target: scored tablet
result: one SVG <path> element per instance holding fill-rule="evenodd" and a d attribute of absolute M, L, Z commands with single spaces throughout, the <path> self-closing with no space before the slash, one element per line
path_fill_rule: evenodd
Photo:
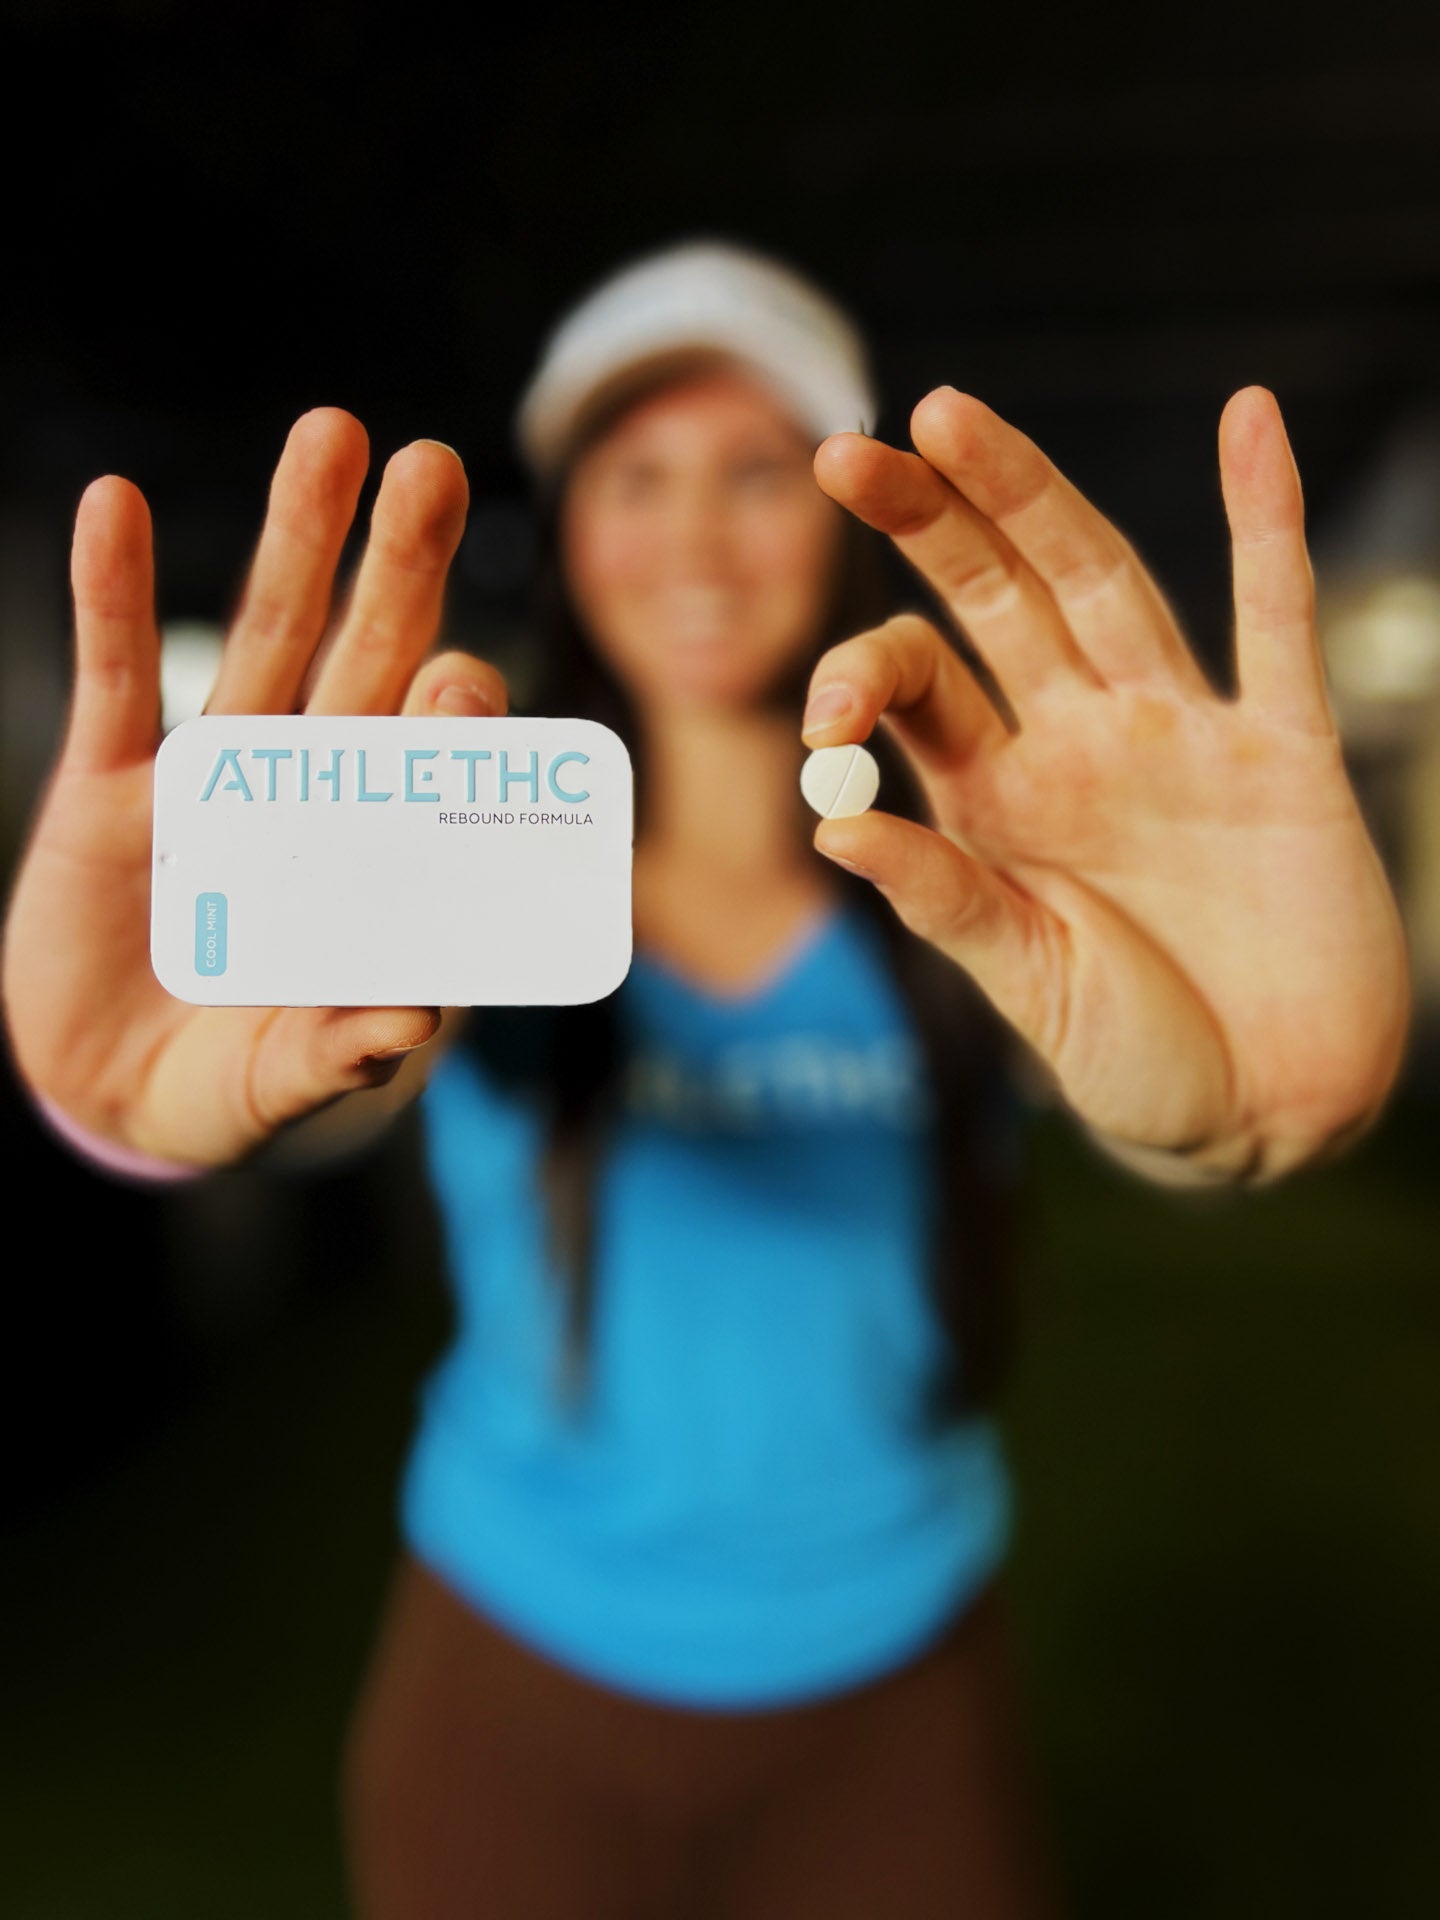
<path fill-rule="evenodd" d="M 815 812 L 828 818 L 849 817 L 863 813 L 872 805 L 878 792 L 879 772 L 875 759 L 863 745 L 853 743 L 819 748 L 811 752 L 801 771 L 800 784 L 805 799 Z"/>

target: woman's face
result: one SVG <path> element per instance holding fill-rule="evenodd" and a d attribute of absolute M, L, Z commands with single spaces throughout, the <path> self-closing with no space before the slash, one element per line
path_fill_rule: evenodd
<path fill-rule="evenodd" d="M 634 404 L 580 454 L 570 475 L 561 508 L 562 556 L 572 600 L 596 647 L 639 706 L 754 703 L 798 656 L 812 649 L 830 604 L 843 512 L 821 492 L 813 476 L 811 444 L 780 402 L 740 370 L 713 368 L 687 374 Z"/>

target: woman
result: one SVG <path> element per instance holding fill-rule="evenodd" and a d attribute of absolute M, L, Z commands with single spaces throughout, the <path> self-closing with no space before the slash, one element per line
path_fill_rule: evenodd
<path fill-rule="evenodd" d="M 1127 544 L 1022 437 L 977 402 L 940 388 L 912 415 L 913 455 L 844 430 L 867 417 L 863 370 L 843 316 L 772 262 L 704 247 L 641 262 L 580 306 L 551 342 L 521 417 L 560 558 L 559 656 L 534 705 L 618 720 L 636 758 L 635 965 L 607 1008 L 478 1013 L 426 1090 L 432 1160 L 461 1300 L 460 1335 L 431 1382 L 404 1490 L 406 1553 L 352 1735 L 346 1777 L 351 1871 L 361 1914 L 1035 1914 L 1054 1910 L 1036 1855 L 1007 1682 L 995 1576 L 1006 1536 L 1005 1477 L 981 1403 L 992 1369 L 994 1276 L 982 1259 L 992 1046 L 966 977 L 1043 1061 L 1078 1118 L 1126 1162 L 1163 1179 L 1270 1179 L 1350 1138 L 1376 1114 L 1397 1070 L 1408 1004 L 1398 919 L 1342 770 L 1313 635 L 1298 483 L 1270 396 L 1247 389 L 1221 420 L 1222 479 L 1235 542 L 1239 701 L 1216 697 Z M 12 909 L 5 982 L 18 1058 L 57 1123 L 189 1167 L 220 1164 L 335 1094 L 377 1081 L 435 1032 L 425 1011 L 177 1011 L 149 978 L 143 920 L 155 681 L 144 504 L 112 480 L 81 504 L 75 571 L 80 672 L 70 735 Z M 504 712 L 500 677 L 464 655 L 425 661 L 463 514 L 463 476 L 449 450 L 421 442 L 388 467 L 354 595 L 307 698 L 311 711 Z M 302 692 L 365 464 L 357 424 L 331 413 L 300 422 L 280 463 L 260 551 L 209 710 L 290 711 Z M 985 668 L 911 614 L 860 633 L 859 555 L 838 506 L 890 536 L 950 604 Z M 883 714 L 887 811 L 811 827 L 795 794 L 805 747 L 870 738 Z M 107 874 L 83 948 L 66 923 L 74 862 Z"/>

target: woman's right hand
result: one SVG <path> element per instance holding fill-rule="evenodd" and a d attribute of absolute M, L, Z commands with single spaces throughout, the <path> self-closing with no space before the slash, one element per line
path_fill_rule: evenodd
<path fill-rule="evenodd" d="M 152 773 L 160 736 L 160 658 L 149 509 L 133 484 L 111 476 L 89 486 L 77 514 L 72 556 L 77 670 L 66 735 L 15 886 L 5 932 L 3 991 L 13 1054 L 29 1086 L 86 1130 L 157 1158 L 211 1167 L 238 1159 L 284 1125 L 347 1092 L 382 1082 L 437 1030 L 435 1008 L 196 1008 L 173 998 L 157 983 L 149 957 Z M 436 441 L 413 442 L 389 460 L 379 489 L 363 559 L 333 637 L 329 631 L 336 571 L 368 465 L 368 437 L 352 415 L 317 408 L 293 427 L 274 474 L 265 526 L 206 712 L 356 714 L 505 714 L 505 682 L 494 667 L 459 652 L 426 659 L 440 624 L 446 576 L 463 529 L 469 495 L 459 457 Z"/>

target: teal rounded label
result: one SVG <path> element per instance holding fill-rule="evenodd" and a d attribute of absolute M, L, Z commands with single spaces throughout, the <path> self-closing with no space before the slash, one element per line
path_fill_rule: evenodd
<path fill-rule="evenodd" d="M 197 974 L 208 977 L 217 977 L 225 973 L 227 962 L 228 936 L 228 900 L 223 893 L 205 892 L 197 895 L 195 923 L 195 967 Z"/>

